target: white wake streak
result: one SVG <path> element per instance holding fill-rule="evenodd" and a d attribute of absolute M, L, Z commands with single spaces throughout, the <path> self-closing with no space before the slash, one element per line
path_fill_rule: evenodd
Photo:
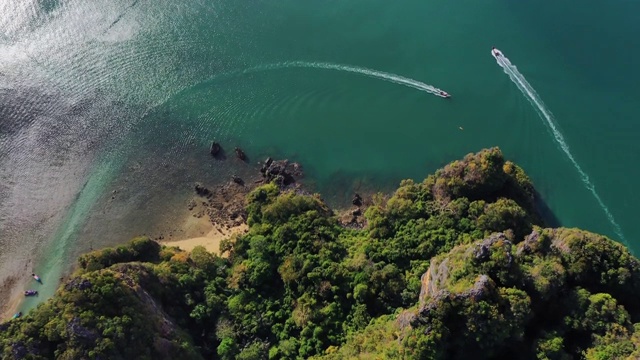
<path fill-rule="evenodd" d="M 315 62 L 305 62 L 297 61 L 295 62 L 289 62 L 265 65 L 245 70 L 245 72 L 251 72 L 289 68 L 310 68 L 330 70 L 341 71 L 355 73 L 371 77 L 423 91 L 437 96 L 442 97 L 442 90 L 431 85 L 413 79 L 390 73 L 359 67 L 329 63 Z"/>
<path fill-rule="evenodd" d="M 558 129 L 555 123 L 554 117 L 544 104 L 537 93 L 525 78 L 509 60 L 509 59 L 503 56 L 496 56 L 492 53 L 498 64 L 516 85 L 520 91 L 524 94 L 547 126 L 553 134 L 554 138 L 562 150 L 572 163 L 580 175 L 583 182 L 586 187 L 592 194 L 606 215 L 614 230 L 622 242 L 627 243 L 621 228 L 615 220 L 612 214 L 599 195 L 589 177 L 577 162 L 571 152 L 569 147 L 562 134 Z"/>

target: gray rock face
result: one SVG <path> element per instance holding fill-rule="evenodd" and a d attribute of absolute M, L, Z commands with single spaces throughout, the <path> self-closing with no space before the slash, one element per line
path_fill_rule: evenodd
<path fill-rule="evenodd" d="M 471 289 L 465 292 L 466 297 L 471 297 L 475 301 L 479 301 L 483 299 L 495 289 L 495 284 L 488 275 L 482 274 L 478 278 Z"/>
<path fill-rule="evenodd" d="M 92 287 L 92 283 L 88 280 L 85 279 L 81 280 L 79 278 L 75 278 L 69 282 L 65 285 L 65 290 L 70 291 L 75 288 L 81 290 L 83 290 L 88 289 Z"/>
<path fill-rule="evenodd" d="M 491 235 L 480 243 L 476 245 L 473 251 L 473 255 L 475 259 L 481 262 L 487 261 L 490 257 L 491 253 L 491 248 L 496 242 L 501 242 L 507 245 L 508 249 L 509 262 L 510 264 L 512 260 L 511 253 L 511 242 L 506 238 L 505 234 L 501 233 L 496 233 Z"/>
<path fill-rule="evenodd" d="M 27 349 L 22 342 L 17 342 L 12 344 L 11 349 L 12 354 L 15 360 L 16 359 L 21 359 L 25 358 L 28 354 L 28 350 Z"/>
<path fill-rule="evenodd" d="M 432 297 L 430 297 L 426 303 L 420 303 L 419 315 L 423 317 L 427 317 L 433 311 L 443 306 L 443 304 L 450 303 L 459 303 L 470 298 L 476 301 L 480 301 L 493 295 L 496 291 L 496 286 L 493 280 L 486 274 L 483 274 L 478 276 L 473 286 L 465 291 L 458 293 L 452 293 L 444 289 L 440 290 Z M 414 319 L 416 322 L 418 319 Z"/>
<path fill-rule="evenodd" d="M 93 343 L 97 340 L 98 336 L 94 331 L 88 329 L 81 325 L 79 317 L 74 317 L 67 325 L 67 331 L 72 339 L 75 339 L 79 341 L 89 343 Z"/>
<path fill-rule="evenodd" d="M 430 266 L 426 273 L 422 275 L 421 280 L 422 285 L 419 297 L 419 302 L 422 307 L 428 298 L 432 297 L 436 297 L 443 291 L 442 289 L 448 278 L 449 272 L 448 264 L 449 264 L 448 258 L 445 259 L 439 262 L 432 259 Z"/>
<path fill-rule="evenodd" d="M 419 297 L 419 305 L 421 309 L 420 313 L 427 313 L 439 306 L 444 301 L 453 301 L 471 298 L 475 301 L 482 300 L 495 291 L 496 285 L 489 275 L 483 274 L 479 275 L 475 280 L 473 286 L 461 292 L 452 293 L 446 289 L 447 285 L 450 280 L 450 273 L 456 270 L 450 267 L 455 266 L 456 261 L 451 261 L 448 257 L 432 259 L 429 269 L 422 275 L 421 280 L 422 285 Z M 503 233 L 496 233 L 481 241 L 460 252 L 458 256 L 462 256 L 467 259 L 472 259 L 481 263 L 487 261 L 491 258 L 492 248 L 496 247 L 506 248 L 507 266 L 511 266 L 513 262 L 513 256 L 511 252 L 512 244 Z"/>
<path fill-rule="evenodd" d="M 301 166 L 295 162 L 290 164 L 288 160 L 274 160 L 271 158 L 267 158 L 260 170 L 260 171 L 267 182 L 273 182 L 280 187 L 283 188 L 295 183 L 295 179 L 294 176 L 302 176 Z"/>
<path fill-rule="evenodd" d="M 535 230 L 533 230 L 532 233 L 526 236 L 524 241 L 520 244 L 516 252 L 516 255 L 526 254 L 534 252 L 538 245 L 540 234 Z"/>

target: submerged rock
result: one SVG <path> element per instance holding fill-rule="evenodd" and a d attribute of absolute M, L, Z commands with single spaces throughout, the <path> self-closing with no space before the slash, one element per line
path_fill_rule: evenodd
<path fill-rule="evenodd" d="M 232 178 L 233 182 L 240 185 L 244 185 L 244 181 L 239 177 L 237 175 L 233 175 Z"/>
<path fill-rule="evenodd" d="M 212 142 L 211 146 L 210 147 L 210 154 L 215 157 L 216 156 L 220 153 L 221 149 L 221 148 L 220 144 L 216 142 Z"/>
<path fill-rule="evenodd" d="M 235 151 L 237 158 L 243 161 L 246 161 L 247 158 L 245 152 L 244 154 L 243 150 L 236 146 Z"/>
<path fill-rule="evenodd" d="M 209 196 L 211 195 L 211 191 L 207 188 L 202 185 L 203 184 L 197 183 L 195 185 L 195 191 L 198 195 L 203 196 Z"/>

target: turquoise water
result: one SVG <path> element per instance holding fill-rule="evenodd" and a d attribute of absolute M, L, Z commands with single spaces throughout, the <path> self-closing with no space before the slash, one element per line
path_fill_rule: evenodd
<path fill-rule="evenodd" d="M 624 1 L 604 4 L 591 0 L 579 4 L 561 2 L 546 6 L 527 1 L 411 1 L 396 3 L 381 1 L 304 2 L 192 1 L 133 1 L 8 2 L 0 6 L 0 267 L 3 282 L 26 263 L 46 280 L 60 278 L 76 255 L 91 248 L 121 242 L 138 233 L 148 233 L 158 221 L 171 221 L 167 204 L 182 204 L 195 180 L 211 183 L 227 179 L 231 172 L 250 172 L 249 166 L 238 168 L 231 159 L 223 164 L 213 163 L 207 153 L 208 143 L 215 138 L 230 152 L 235 145 L 243 147 L 253 163 L 269 155 L 301 161 L 307 173 L 306 182 L 333 204 L 342 204 L 355 189 L 392 189 L 401 178 L 420 179 L 451 160 L 489 146 L 500 146 L 507 157 L 525 168 L 551 211 L 563 226 L 585 228 L 627 243 L 636 254 L 640 248 L 633 204 L 640 200 L 635 186 L 640 170 L 632 165 L 640 154 L 638 114 L 640 41 L 639 3 Z M 501 49 L 542 99 L 574 161 L 570 160 L 546 122 L 490 54 L 491 45 Z M 454 98 L 440 99 L 411 81 L 447 90 Z M 599 204 L 575 165 L 586 174 L 601 200 Z"/>

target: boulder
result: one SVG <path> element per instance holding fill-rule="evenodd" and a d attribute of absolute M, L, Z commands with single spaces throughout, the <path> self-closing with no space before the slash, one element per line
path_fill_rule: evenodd
<path fill-rule="evenodd" d="M 270 158 L 268 158 L 265 162 L 260 171 L 267 182 L 273 182 L 277 185 L 282 188 L 290 185 L 295 183 L 295 179 L 290 169 L 289 170 L 290 165 L 288 160 L 277 160 L 275 161 Z"/>
<path fill-rule="evenodd" d="M 361 206 L 363 204 L 363 200 L 361 196 L 358 194 L 356 192 L 352 200 L 352 204 L 356 206 Z"/>
<path fill-rule="evenodd" d="M 273 163 L 273 159 L 270 157 L 268 157 L 265 161 L 260 170 L 260 172 L 264 175 L 265 175 L 268 169 L 271 165 Z"/>
<path fill-rule="evenodd" d="M 235 175 L 233 175 L 232 178 L 233 182 L 240 185 L 244 185 L 244 181 L 239 177 Z"/>
<path fill-rule="evenodd" d="M 237 158 L 243 161 L 246 161 L 247 158 L 245 152 L 244 154 L 243 150 L 236 146 L 235 151 Z"/>
<path fill-rule="evenodd" d="M 198 195 L 203 196 L 209 196 L 211 195 L 211 191 L 207 188 L 202 185 L 203 184 L 197 183 L 195 185 L 195 191 Z"/>
<path fill-rule="evenodd" d="M 210 148 L 210 154 L 215 157 L 216 156 L 220 153 L 221 149 L 221 148 L 220 144 L 214 141 L 211 145 Z"/>

